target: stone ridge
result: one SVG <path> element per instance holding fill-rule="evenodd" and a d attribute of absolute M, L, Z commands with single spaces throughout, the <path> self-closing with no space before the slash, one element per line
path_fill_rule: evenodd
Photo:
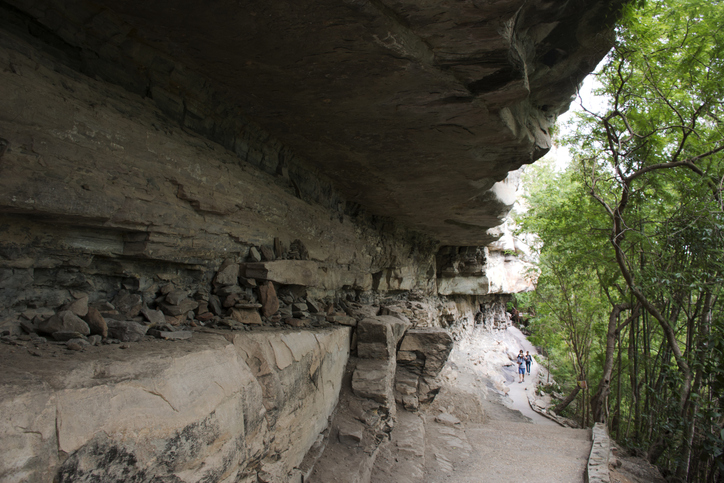
<path fill-rule="evenodd" d="M 484 245 L 496 238 L 486 230 L 499 224 L 510 208 L 489 190 L 510 171 L 538 158 L 550 148 L 549 128 L 559 113 L 566 109 L 578 84 L 611 47 L 611 27 L 622 1 L 559 2 L 510 0 L 505 2 L 449 1 L 422 4 L 407 0 L 329 0 L 274 3 L 260 0 L 211 7 L 202 3 L 142 2 L 135 0 L 100 0 L 94 3 L 12 0 L 13 10 L 27 30 L 57 39 L 49 49 L 61 52 L 75 68 L 151 98 L 161 110 L 184 127 L 213 140 L 265 171 L 276 174 L 300 198 L 341 206 L 326 179 L 331 179 L 347 202 L 347 211 L 358 204 L 375 214 L 389 216 L 450 246 Z"/>

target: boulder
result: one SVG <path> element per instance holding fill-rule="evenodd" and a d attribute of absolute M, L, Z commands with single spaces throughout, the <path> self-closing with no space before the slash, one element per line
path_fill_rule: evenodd
<path fill-rule="evenodd" d="M 437 379 L 453 347 L 454 342 L 451 336 L 446 330 L 439 328 L 415 328 L 407 331 L 400 344 L 397 354 L 397 365 L 395 381 L 395 388 L 396 400 L 408 410 L 416 410 L 420 402 L 427 402 L 433 400 L 440 388 L 440 384 Z"/>
<path fill-rule="evenodd" d="M 99 311 L 94 307 L 89 307 L 85 320 L 90 329 L 90 333 L 99 335 L 104 338 L 108 336 L 108 331 L 107 324 L 104 318 Z"/>
<path fill-rule="evenodd" d="M 77 332 L 83 335 L 90 335 L 90 330 L 89 325 L 71 311 L 61 311 L 42 322 L 36 327 L 39 332 L 50 334 L 57 332 L 65 332 L 63 331 Z"/>
<path fill-rule="evenodd" d="M 377 316 L 367 318 L 360 321 L 357 325 L 358 343 L 357 341 L 358 357 L 366 359 L 379 359 L 396 358 L 397 344 L 407 328 L 410 326 L 410 323 L 396 317 L 390 316 Z"/>
<path fill-rule="evenodd" d="M 262 304 L 262 312 L 264 316 L 269 317 L 275 314 L 279 309 L 279 303 L 273 283 L 271 281 L 267 281 L 259 286 L 259 290 L 260 300 Z"/>
<path fill-rule="evenodd" d="M 327 321 L 347 326 L 356 327 L 358 322 L 354 317 L 343 315 L 330 315 L 325 317 Z"/>
<path fill-rule="evenodd" d="M 165 295 L 165 303 L 172 305 L 178 305 L 185 299 L 189 296 L 189 292 L 184 290 L 175 289 Z"/>
<path fill-rule="evenodd" d="M 166 323 L 165 316 L 161 310 L 153 310 L 145 307 L 141 309 L 141 315 L 149 322 L 153 325 L 160 325 Z"/>
<path fill-rule="evenodd" d="M 82 295 L 82 296 L 64 306 L 61 311 L 67 310 L 72 312 L 79 317 L 83 317 L 87 315 L 88 311 L 88 302 L 89 300 L 88 295 Z"/>
<path fill-rule="evenodd" d="M 408 330 L 405 335 L 399 348 L 400 352 L 409 353 L 415 353 L 417 362 L 422 364 L 420 375 L 432 378 L 436 377 L 442 369 L 453 347 L 454 342 L 450 334 L 443 328 L 416 328 Z M 398 359 L 399 364 L 403 364 L 403 362 Z"/>
<path fill-rule="evenodd" d="M 256 247 L 251 247 L 249 251 L 249 255 L 253 263 L 254 262 L 260 262 L 262 258 L 261 255 Z"/>
<path fill-rule="evenodd" d="M 75 339 L 82 339 L 83 335 L 78 332 L 74 331 L 57 331 L 52 334 L 53 339 L 57 341 L 69 341 Z"/>
<path fill-rule="evenodd" d="M 240 268 L 239 264 L 232 262 L 234 261 L 226 260 L 222 265 L 216 275 L 214 279 L 214 284 L 218 286 L 229 285 L 234 285 L 238 283 L 239 269 Z"/>
<path fill-rule="evenodd" d="M 234 320 L 243 324 L 252 325 L 261 325 L 262 321 L 258 311 L 254 309 L 242 309 L 233 308 L 231 311 L 231 315 Z"/>
<path fill-rule="evenodd" d="M 271 281 L 281 284 L 288 285 L 316 286 L 318 280 L 317 275 L 317 263 L 313 261 L 299 260 L 278 260 L 255 263 L 247 263 L 245 266 L 245 277 Z"/>
<path fill-rule="evenodd" d="M 143 306 L 143 300 L 141 296 L 137 294 L 132 294 L 125 290 L 121 290 L 114 298 L 112 302 L 115 308 L 121 313 L 130 318 L 137 316 Z"/>
<path fill-rule="evenodd" d="M 198 307 L 198 302 L 194 300 L 189 298 L 185 298 L 177 304 L 171 305 L 173 304 L 163 303 L 161 304 L 161 308 L 163 311 L 165 313 L 172 316 L 179 316 L 184 315 Z"/>
<path fill-rule="evenodd" d="M 123 342 L 136 342 L 142 339 L 145 335 L 148 329 L 148 326 L 131 321 L 123 321 L 110 319 L 107 321 L 108 329 L 108 335 Z"/>

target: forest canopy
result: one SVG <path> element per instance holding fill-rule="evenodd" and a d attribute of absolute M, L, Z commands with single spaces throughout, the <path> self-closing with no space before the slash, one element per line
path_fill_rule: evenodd
<path fill-rule="evenodd" d="M 530 168 L 525 178 L 529 210 L 519 221 L 524 232 L 538 235 L 541 276 L 531 301 L 537 314 L 533 324 L 535 342 L 547 348 L 577 401 L 577 416 L 586 424 L 605 421 L 614 439 L 639 451 L 678 481 L 720 481 L 724 476 L 724 316 L 721 296 L 724 289 L 724 104 L 724 6 L 721 1 L 651 0 L 628 5 L 616 31 L 615 46 L 596 72 L 601 110 L 586 110 L 575 120 L 575 130 L 559 140 L 571 151 L 573 160 L 563 172 L 552 170 L 544 164 Z M 578 381 L 586 381 L 591 390 L 580 393 Z"/>

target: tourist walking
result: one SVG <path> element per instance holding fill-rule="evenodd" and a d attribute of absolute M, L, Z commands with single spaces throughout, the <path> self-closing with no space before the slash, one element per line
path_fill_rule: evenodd
<path fill-rule="evenodd" d="M 527 374 L 530 375 L 531 364 L 532 362 L 532 357 L 527 350 L 524 358 L 525 362 L 525 366 Z"/>
<path fill-rule="evenodd" d="M 526 367 L 525 369 L 525 358 L 523 352 L 523 350 L 520 350 L 516 361 L 518 365 L 519 381 L 519 383 L 525 382 L 524 381 Z"/>

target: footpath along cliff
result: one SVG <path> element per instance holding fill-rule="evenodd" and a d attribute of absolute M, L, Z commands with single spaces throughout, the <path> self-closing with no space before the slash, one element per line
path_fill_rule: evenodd
<path fill-rule="evenodd" d="M 521 247 L 503 238 L 501 225 L 516 200 L 517 170 L 550 150 L 551 126 L 568 107 L 580 82 L 608 51 L 622 1 L 471 0 L 434 2 L 373 0 L 171 2 L 167 0 L 0 0 L 0 363 L 0 480 L 14 482 L 152 481 L 301 482 L 326 461 L 325 448 L 343 439 L 349 452 L 382 454 L 392 429 L 440 394 L 447 354 L 473 327 L 500 328 L 510 294 L 531 288 Z"/>

